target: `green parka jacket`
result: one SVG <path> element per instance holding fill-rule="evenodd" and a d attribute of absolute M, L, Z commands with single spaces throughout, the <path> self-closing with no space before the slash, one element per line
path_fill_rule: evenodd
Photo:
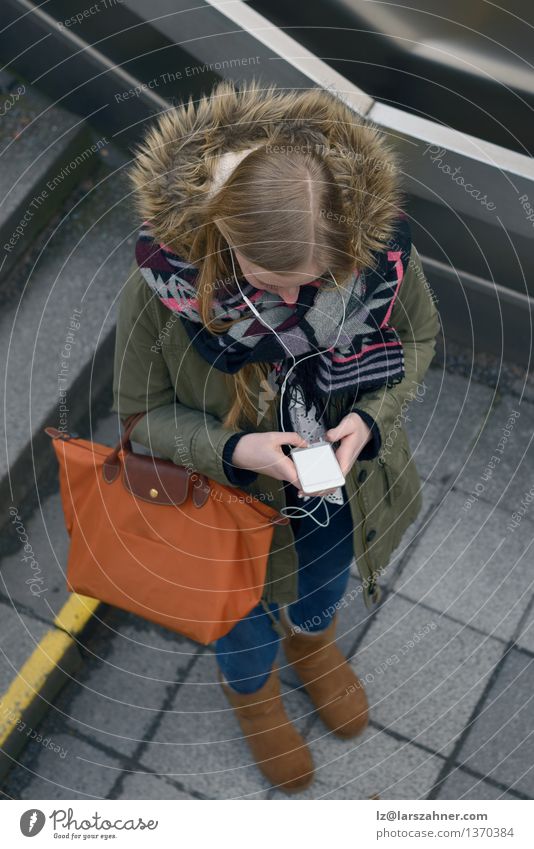
<path fill-rule="evenodd" d="M 213 369 L 193 348 L 183 326 L 153 294 L 136 266 L 132 266 L 131 273 L 121 293 L 118 314 L 114 371 L 114 410 L 123 418 L 141 410 L 148 410 L 147 415 L 136 424 L 131 438 L 159 455 L 230 486 L 222 465 L 223 445 L 236 430 L 224 429 L 221 423 L 232 402 L 231 385 L 223 374 Z M 354 552 L 365 591 L 364 597 L 368 605 L 379 600 L 381 591 L 375 581 L 410 523 L 416 518 L 421 506 L 420 483 L 403 424 L 410 402 L 425 395 L 424 375 L 434 354 L 434 342 L 438 327 L 436 310 L 428 290 L 416 248 L 412 246 L 410 265 L 393 308 L 391 322 L 403 340 L 406 374 L 402 382 L 393 387 L 369 393 L 359 399 L 356 406 L 375 419 L 381 438 L 381 450 L 376 460 L 356 461 L 346 478 L 346 490 L 350 501 L 354 527 L 353 536 Z M 264 591 L 264 601 L 290 602 L 296 599 L 298 562 L 291 525 L 275 526 Z M 286 504 L 281 482 L 260 473 L 256 481 L 241 488 L 259 497 L 278 510 Z M 256 427 L 258 431 L 277 430 L 276 404 L 270 404 L 267 413 Z M 259 399 L 260 385 L 251 388 L 251 397 Z"/>
<path fill-rule="evenodd" d="M 113 384 L 113 409 L 122 419 L 141 410 L 148 412 L 134 427 L 132 439 L 159 455 L 229 486 L 222 462 L 224 445 L 234 432 L 221 426 L 232 401 L 232 380 L 204 361 L 192 346 L 180 319 L 153 294 L 134 262 L 119 297 Z M 420 481 L 403 424 L 410 401 L 425 396 L 424 376 L 435 353 L 435 338 L 439 329 L 438 315 L 416 249 L 413 245 L 410 260 L 389 320 L 404 342 L 405 377 L 398 385 L 363 394 L 354 406 L 372 416 L 381 436 L 381 449 L 376 460 L 357 460 L 345 480 L 352 513 L 354 555 L 360 572 L 365 602 L 369 607 L 380 600 L 378 578 L 408 526 L 414 521 L 421 507 Z M 209 183 L 209 160 L 202 157 L 206 146 L 220 150 L 245 148 L 258 138 L 258 124 L 247 125 L 247 109 L 258 115 L 258 101 L 262 100 L 262 137 L 275 137 L 280 116 L 280 95 L 272 102 L 273 124 L 267 120 L 270 92 L 253 88 L 239 98 L 225 89 L 224 122 L 217 114 L 222 98 L 202 101 L 197 110 L 168 110 L 151 131 L 137 165 L 141 198 L 137 209 L 144 217 L 161 222 L 155 236 L 189 261 L 187 237 L 177 228 L 176 198 L 200 195 Z M 335 120 L 325 120 L 324 133 L 341 153 L 332 168 L 338 174 L 350 151 L 360 151 L 368 162 L 380 160 L 382 168 L 355 167 L 350 161 L 342 178 L 346 187 L 354 180 L 354 191 L 345 197 L 355 208 L 355 222 L 366 221 L 365 233 L 376 228 L 386 233 L 397 215 L 389 212 L 398 198 L 394 168 L 386 169 L 389 154 L 376 132 L 362 124 L 346 106 L 335 106 L 343 113 Z M 262 601 L 288 603 L 297 598 L 298 561 L 291 525 L 275 525 Z M 260 473 L 254 482 L 241 488 L 279 509 L 286 505 L 282 482 Z M 276 412 L 279 394 L 257 426 L 257 431 L 278 430 Z M 191 233 L 199 206 L 197 201 L 183 212 L 183 233 Z M 283 95 L 285 115 L 290 116 L 302 94 Z M 260 410 L 260 385 L 249 388 Z M 385 197 L 385 205 L 367 204 L 368 198 Z M 322 129 L 319 121 L 313 121 L 313 138 Z M 225 146 L 226 131 L 232 133 L 232 145 Z M 162 221 L 162 210 L 169 209 L 169 222 Z M 237 128 L 242 128 L 242 137 L 236 145 Z M 300 121 L 305 110 L 300 102 Z"/>

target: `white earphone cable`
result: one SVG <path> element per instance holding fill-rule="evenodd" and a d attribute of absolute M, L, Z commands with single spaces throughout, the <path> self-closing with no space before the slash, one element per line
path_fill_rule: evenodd
<path fill-rule="evenodd" d="M 281 389 L 279 410 L 280 408 L 280 421 L 283 433 L 285 430 L 283 416 L 283 400 L 286 384 L 290 373 L 297 364 L 295 357 L 278 334 L 261 316 L 259 312 L 251 301 L 243 292 L 240 286 L 236 272 L 232 248 L 229 246 L 230 254 L 234 277 L 242 297 L 254 314 L 263 325 L 273 332 L 281 344 L 289 354 L 293 361 L 293 365 L 289 369 L 286 374 Z M 307 510 L 304 508 L 296 505 L 283 508 L 279 511 L 289 518 L 301 518 L 304 516 L 308 516 L 317 524 L 322 527 L 327 527 L 330 522 L 330 516 L 325 501 L 325 496 L 321 496 L 314 510 Z M 326 513 L 326 523 L 319 522 L 312 514 L 319 508 L 322 503 Z M 346 312 L 345 302 L 342 294 L 343 317 L 337 337 L 333 347 L 337 345 L 345 322 Z M 319 355 L 323 352 L 313 352 L 300 360 L 301 362 L 313 356 Z M 330 272 L 336 286 L 339 287 L 332 272 Z"/>

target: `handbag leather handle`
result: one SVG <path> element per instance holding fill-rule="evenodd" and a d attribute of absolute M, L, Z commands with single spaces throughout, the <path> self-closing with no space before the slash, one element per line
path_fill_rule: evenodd
<path fill-rule="evenodd" d="M 105 459 L 102 469 L 104 480 L 108 483 L 112 483 L 119 476 L 120 469 L 119 452 L 122 450 L 127 452 L 131 452 L 131 442 L 130 437 L 132 431 L 139 420 L 147 413 L 143 411 L 127 417 L 123 433 L 117 444 Z"/>
<path fill-rule="evenodd" d="M 111 483 L 116 480 L 121 471 L 119 453 L 122 449 L 124 456 L 124 469 L 129 468 L 130 474 L 125 477 L 124 482 L 127 488 L 134 494 L 141 497 L 137 489 L 140 484 L 142 490 L 146 488 L 146 465 L 144 456 L 140 467 L 138 455 L 133 454 L 131 447 L 131 433 L 138 421 L 147 413 L 140 412 L 127 417 L 124 423 L 124 431 L 119 441 L 104 461 L 102 468 L 102 474 L 105 481 Z M 194 480 L 199 482 L 193 485 L 192 499 L 195 506 L 199 508 L 203 506 L 210 494 L 211 490 L 208 479 L 205 475 L 197 472 L 194 476 L 186 474 L 183 480 L 183 492 L 182 501 L 186 497 L 189 485 Z M 173 472 L 172 481 L 179 481 L 179 467 L 168 461 L 162 460 L 159 465 L 160 473 L 164 473 L 164 469 L 171 468 Z M 160 494 L 160 501 L 155 501 L 156 496 L 150 498 L 151 503 L 169 503 L 168 493 Z M 153 466 L 148 463 L 148 467 L 153 474 Z M 138 474 L 133 476 L 136 468 Z M 135 466 L 131 463 L 135 459 Z M 138 479 L 141 472 L 141 479 Z M 127 455 L 131 455 L 129 460 Z"/>
<path fill-rule="evenodd" d="M 139 420 L 145 416 L 147 412 L 138 412 L 140 413 L 133 414 L 127 417 L 124 422 L 124 431 L 120 442 L 124 450 L 131 450 L 131 444 L 130 440 L 132 431 Z"/>

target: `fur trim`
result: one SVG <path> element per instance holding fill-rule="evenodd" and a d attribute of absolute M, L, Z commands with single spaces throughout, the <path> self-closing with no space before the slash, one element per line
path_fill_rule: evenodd
<path fill-rule="evenodd" d="M 227 80 L 215 85 L 210 96 L 203 95 L 198 101 L 189 100 L 160 114 L 148 128 L 134 150 L 134 159 L 128 173 L 134 189 L 133 204 L 141 222 L 148 221 L 154 238 L 186 261 L 192 261 L 192 248 L 195 237 L 207 221 L 204 209 L 220 155 L 228 151 L 239 151 L 258 144 L 311 144 L 326 159 L 342 191 L 347 218 L 353 227 L 353 247 L 357 267 L 367 267 L 372 261 L 371 252 L 384 250 L 395 229 L 395 222 L 401 212 L 400 168 L 395 154 L 376 125 L 356 113 L 328 89 L 317 87 L 306 90 L 284 90 L 273 84 L 265 87 L 255 79 L 239 88 Z"/>

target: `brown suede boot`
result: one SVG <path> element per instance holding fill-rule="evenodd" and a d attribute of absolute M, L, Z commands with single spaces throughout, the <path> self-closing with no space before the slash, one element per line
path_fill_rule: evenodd
<path fill-rule="evenodd" d="M 323 721 L 336 735 L 347 738 L 355 736 L 363 731 L 368 721 L 368 703 L 363 685 L 351 668 L 335 641 L 336 613 L 327 629 L 318 633 L 300 632 L 291 625 L 283 608 L 280 608 L 280 620 L 286 632 L 283 643 L 287 660 L 291 663 Z"/>
<path fill-rule="evenodd" d="M 311 754 L 304 740 L 287 716 L 280 694 L 280 685 L 277 665 L 275 664 L 271 675 L 265 684 L 258 690 L 250 694 L 239 693 L 229 687 L 218 668 L 218 678 L 225 693 L 234 710 L 243 733 L 259 768 L 270 782 L 286 792 L 294 792 L 302 790 L 310 784 L 314 776 L 314 767 Z"/>

